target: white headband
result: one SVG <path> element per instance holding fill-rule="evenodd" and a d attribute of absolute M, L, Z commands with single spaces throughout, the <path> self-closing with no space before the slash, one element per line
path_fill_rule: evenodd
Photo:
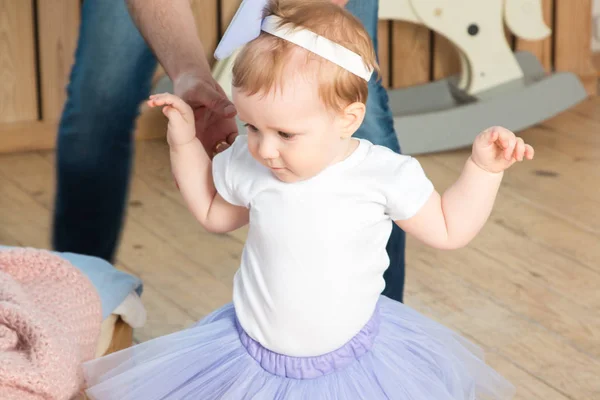
<path fill-rule="evenodd" d="M 261 28 L 263 31 L 295 44 L 332 62 L 354 74 L 362 78 L 368 82 L 371 76 L 373 71 L 367 68 L 362 59 L 359 55 L 340 45 L 307 29 L 296 27 L 294 28 L 278 27 L 282 19 L 276 15 L 272 15 L 267 17 L 263 20 Z"/>
<path fill-rule="evenodd" d="M 240 6 L 215 51 L 215 58 L 219 60 L 228 57 L 238 48 L 257 38 L 260 34 L 261 30 L 297 45 L 332 62 L 365 80 L 369 81 L 373 71 L 369 69 L 359 55 L 340 45 L 302 27 L 278 27 L 281 21 L 280 17 L 272 15 L 262 19 L 262 12 L 268 0 L 244 0 Z"/>

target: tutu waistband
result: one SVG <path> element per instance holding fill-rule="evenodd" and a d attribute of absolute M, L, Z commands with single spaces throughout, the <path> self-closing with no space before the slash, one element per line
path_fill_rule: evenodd
<path fill-rule="evenodd" d="M 322 355 L 311 357 L 294 357 L 272 352 L 250 337 L 243 329 L 236 318 L 236 325 L 243 345 L 251 356 L 268 372 L 275 375 L 295 379 L 312 379 L 323 376 L 344 368 L 359 358 L 371 349 L 379 331 L 380 321 L 378 306 L 367 324 L 351 340 L 341 347 L 331 352 Z"/>

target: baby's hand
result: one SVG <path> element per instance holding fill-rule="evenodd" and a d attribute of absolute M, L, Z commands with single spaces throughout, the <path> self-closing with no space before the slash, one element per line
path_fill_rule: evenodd
<path fill-rule="evenodd" d="M 164 106 L 162 111 L 169 120 L 168 125 L 167 140 L 170 145 L 184 145 L 196 138 L 194 113 L 192 109 L 189 105 L 176 95 L 168 93 L 151 95 L 147 103 L 150 107 Z"/>
<path fill-rule="evenodd" d="M 517 161 L 521 161 L 525 158 L 529 160 L 533 159 L 534 153 L 532 146 L 525 144 L 522 138 L 516 136 L 513 132 L 501 127 L 491 127 L 479 134 L 476 138 L 473 145 L 471 158 L 476 165 L 485 170 L 491 172 L 496 173 L 504 171 Z"/>

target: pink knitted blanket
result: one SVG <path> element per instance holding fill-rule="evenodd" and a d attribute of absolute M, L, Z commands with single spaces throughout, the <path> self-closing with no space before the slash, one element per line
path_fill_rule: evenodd
<path fill-rule="evenodd" d="M 93 358 L 101 323 L 101 305 L 99 296 L 90 281 L 83 274 L 67 261 L 46 250 L 28 249 L 0 250 L 0 400 L 70 400 L 81 391 L 83 383 L 81 363 Z"/>

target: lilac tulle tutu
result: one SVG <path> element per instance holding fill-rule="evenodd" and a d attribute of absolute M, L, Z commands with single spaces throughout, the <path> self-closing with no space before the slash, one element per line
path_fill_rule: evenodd
<path fill-rule="evenodd" d="M 197 399 L 201 400 L 224 399 L 257 399 L 356 400 L 400 399 L 404 400 L 509 399 L 514 395 L 514 387 L 485 363 L 480 349 L 457 334 L 400 303 L 382 296 L 373 317 L 356 336 L 340 349 L 318 357 L 289 357 L 269 351 L 251 338 L 239 327 L 233 306 L 229 304 L 214 312 L 191 328 L 146 342 L 136 346 L 84 364 L 84 370 L 89 388 L 86 394 L 96 400 L 118 399 L 122 400 Z"/>

